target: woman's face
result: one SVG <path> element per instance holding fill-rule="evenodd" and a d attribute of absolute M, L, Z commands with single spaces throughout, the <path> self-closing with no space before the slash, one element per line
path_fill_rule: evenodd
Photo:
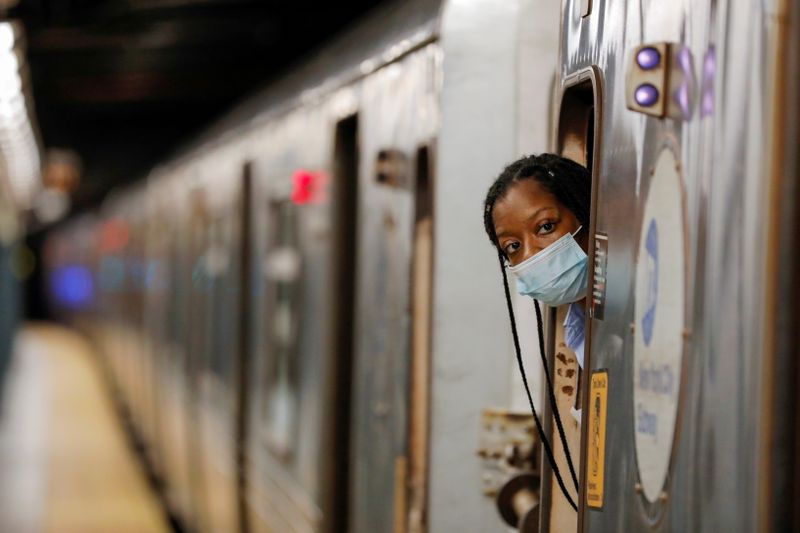
<path fill-rule="evenodd" d="M 574 213 L 557 200 L 555 196 L 534 179 L 523 179 L 511 185 L 504 195 L 495 202 L 492 213 L 495 228 L 499 245 L 512 265 L 517 265 L 545 248 L 567 233 L 573 233 L 580 227 L 580 223 Z M 575 238 L 585 252 L 586 248 L 588 228 L 584 228 Z"/>

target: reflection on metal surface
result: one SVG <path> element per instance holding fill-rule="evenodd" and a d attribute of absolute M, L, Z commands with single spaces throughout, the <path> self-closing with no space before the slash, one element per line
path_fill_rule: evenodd
<path fill-rule="evenodd" d="M 715 80 L 717 72 L 715 47 L 712 45 L 707 49 L 704 57 L 703 66 L 701 92 L 701 117 L 708 117 L 712 115 L 714 110 L 715 86 Z"/>

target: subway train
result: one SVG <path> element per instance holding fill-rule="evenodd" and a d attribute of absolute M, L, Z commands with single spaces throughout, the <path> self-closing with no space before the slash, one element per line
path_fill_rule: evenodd
<path fill-rule="evenodd" d="M 101 207 L 52 232 L 44 250 L 53 307 L 96 342 L 119 400 L 174 517 L 190 531 L 403 531 L 788 531 L 800 529 L 797 399 L 798 199 L 799 5 L 786 1 L 651 2 L 504 0 L 412 0 L 387 4 L 276 83 L 250 98 L 138 184 L 115 192 Z M 496 254 L 483 231 L 481 207 L 487 188 L 506 163 L 526 153 L 554 151 L 585 165 L 593 176 L 587 338 L 582 370 L 564 342 L 564 308 L 545 309 L 545 366 L 539 363 L 536 324 L 530 299 L 514 296 L 524 358 L 555 460 L 547 461 L 519 379 Z M 579 483 L 558 489 L 553 466 L 566 473 L 570 457 L 578 465 Z M 555 418 L 563 422 L 565 439 L 553 432 Z M 553 402 L 543 392 L 552 381 Z"/>

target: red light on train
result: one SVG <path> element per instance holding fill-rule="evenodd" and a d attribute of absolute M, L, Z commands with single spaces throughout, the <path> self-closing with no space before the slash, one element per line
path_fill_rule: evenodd
<path fill-rule="evenodd" d="M 292 186 L 291 201 L 297 205 L 302 205 L 312 203 L 321 203 L 324 199 L 325 187 L 327 180 L 327 175 L 322 172 L 314 172 L 307 170 L 301 169 L 294 172 L 292 179 Z"/>
<path fill-rule="evenodd" d="M 125 248 L 129 240 L 129 232 L 127 224 L 123 220 L 113 219 L 103 224 L 100 231 L 99 248 L 104 252 L 118 252 Z"/>

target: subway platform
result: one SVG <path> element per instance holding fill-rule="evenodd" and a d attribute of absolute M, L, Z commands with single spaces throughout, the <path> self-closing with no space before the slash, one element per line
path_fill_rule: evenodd
<path fill-rule="evenodd" d="M 165 514 L 157 496 L 150 486 L 114 408 L 112 398 L 103 381 L 98 359 L 83 339 L 67 329 L 52 325 L 36 324 L 27 326 L 18 334 L 10 370 L 6 377 L 0 413 L 0 517 L 0 532 L 27 533 L 49 532 L 56 533 L 162 533 L 170 530 Z"/>

